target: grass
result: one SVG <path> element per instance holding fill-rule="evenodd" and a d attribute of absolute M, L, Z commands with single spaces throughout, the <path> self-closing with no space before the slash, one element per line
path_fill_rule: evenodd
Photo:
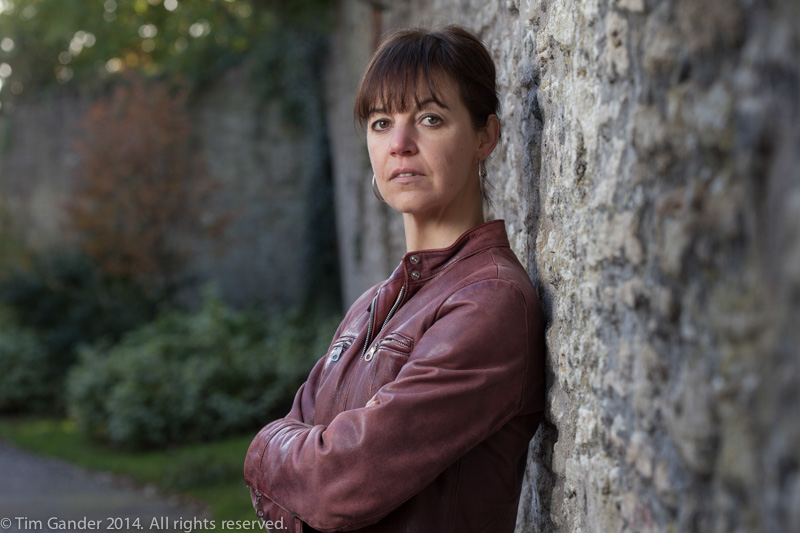
<path fill-rule="evenodd" d="M 80 433 L 72 422 L 58 419 L 32 419 L 0 418 L 0 437 L 22 448 L 41 454 L 56 457 L 89 469 L 103 471 L 130 478 L 143 485 L 154 485 L 167 492 L 184 496 L 205 506 L 217 524 L 222 520 L 254 520 L 255 516 L 243 478 L 242 467 L 246 451 L 255 432 L 251 435 L 237 436 L 218 441 L 187 445 L 166 450 L 148 451 L 128 451 L 109 448 L 89 440 Z"/>

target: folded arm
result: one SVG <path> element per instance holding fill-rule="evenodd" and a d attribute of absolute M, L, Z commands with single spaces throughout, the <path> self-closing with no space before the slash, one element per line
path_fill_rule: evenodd
<path fill-rule="evenodd" d="M 314 400 L 300 391 L 291 414 L 264 427 L 248 449 L 245 467 L 246 480 L 253 489 L 282 509 L 321 530 L 349 530 L 374 523 L 427 486 L 450 465 L 487 438 L 520 411 L 529 360 L 528 308 L 522 294 L 512 284 L 495 279 L 468 285 L 449 298 L 440 308 L 435 321 L 421 338 L 395 380 L 381 388 L 366 407 L 342 412 L 326 426 L 305 424 L 300 413 Z"/>

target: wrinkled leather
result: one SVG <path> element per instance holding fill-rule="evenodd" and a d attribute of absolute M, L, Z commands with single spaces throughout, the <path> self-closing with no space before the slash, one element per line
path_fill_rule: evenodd
<path fill-rule="evenodd" d="M 544 361 L 543 318 L 536 294 L 527 274 L 510 249 L 503 221 L 492 221 L 469 230 L 449 248 L 408 253 L 388 280 L 368 290 L 352 305 L 336 333 L 327 355 L 320 359 L 297 394 L 290 414 L 263 427 L 248 448 L 244 475 L 260 517 L 279 521 L 292 531 L 302 531 L 304 523 L 320 531 L 428 532 L 513 531 L 529 442 L 541 420 L 544 404 Z M 366 339 L 370 307 L 375 297 L 375 326 L 370 339 Z M 405 291 L 396 313 L 380 328 L 404 285 Z M 371 358 L 361 355 L 366 341 L 368 348 L 378 345 Z"/>

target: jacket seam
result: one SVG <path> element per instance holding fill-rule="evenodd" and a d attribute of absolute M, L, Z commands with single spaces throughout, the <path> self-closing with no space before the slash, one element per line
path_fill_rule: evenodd
<path fill-rule="evenodd" d="M 348 402 L 353 379 L 357 370 L 357 366 L 361 361 L 362 358 L 359 356 L 358 360 L 350 362 L 350 366 L 348 370 L 349 374 L 347 378 L 347 383 L 344 389 L 340 406 L 340 412 L 348 411 Z M 354 342 L 358 337 L 354 338 Z M 380 287 L 377 288 L 380 290 Z M 369 321 L 369 317 L 367 320 Z"/>
<path fill-rule="evenodd" d="M 261 446 L 261 450 L 259 462 L 259 469 L 263 465 L 264 457 L 270 442 L 280 433 L 289 428 L 283 427 L 279 427 L 268 432 L 266 438 Z M 268 483 L 270 490 L 272 489 L 271 478 Z"/>
<path fill-rule="evenodd" d="M 484 246 L 474 250 L 462 256 L 457 256 L 452 259 L 437 269 L 432 271 L 430 276 L 422 280 L 418 280 L 421 282 L 426 282 L 434 278 L 452 266 L 458 263 L 474 256 L 478 254 L 494 248 L 510 248 L 510 246 L 497 244 L 488 243 Z"/>
<path fill-rule="evenodd" d="M 516 283 L 499 277 L 476 280 L 460 287 L 448 295 L 439 305 L 436 309 L 435 316 L 437 321 L 440 317 L 441 308 L 451 300 L 455 294 L 467 288 L 480 283 L 491 282 L 498 282 L 513 288 L 516 293 L 520 296 L 522 303 L 526 302 L 525 296 Z M 524 402 L 525 378 L 523 377 L 518 394 L 515 408 L 511 412 L 512 417 L 515 412 L 521 412 Z M 524 311 L 525 342 L 526 354 L 530 354 L 530 330 L 528 324 L 528 313 L 527 306 L 523 305 Z M 530 362 L 527 356 L 525 360 L 523 376 L 527 375 Z M 503 425 L 511 418 L 503 418 Z M 493 433 L 498 429 L 493 429 Z"/>
<path fill-rule="evenodd" d="M 530 338 L 531 332 L 529 326 L 528 305 L 523 304 L 525 332 L 525 354 L 531 354 Z M 522 381 L 517 410 L 521 412 L 524 406 L 524 400 L 526 397 L 526 387 L 527 379 L 522 378 Z M 495 264 L 497 279 L 499 281 L 505 281 L 500 278 L 500 267 L 495 260 L 494 252 L 490 252 L 491 260 Z M 525 295 L 515 283 L 508 282 L 519 294 L 524 304 L 526 301 Z M 524 369 L 523 376 L 528 376 L 530 364 L 530 357 L 525 357 Z"/>

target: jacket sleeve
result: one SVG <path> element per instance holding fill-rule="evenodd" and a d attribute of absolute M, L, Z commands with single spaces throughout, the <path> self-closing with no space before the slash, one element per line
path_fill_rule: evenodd
<path fill-rule="evenodd" d="M 264 427 L 251 444 L 246 457 L 245 473 L 248 484 L 274 503 L 315 528 L 328 531 L 356 529 L 374 523 L 431 483 L 440 473 L 497 430 L 519 412 L 525 393 L 524 386 L 530 360 L 529 349 L 532 308 L 516 286 L 501 280 L 483 280 L 463 288 L 442 303 L 433 323 L 417 342 L 413 352 L 395 380 L 380 389 L 366 407 L 342 412 L 327 426 L 307 424 L 293 418 L 282 418 Z"/>
<path fill-rule="evenodd" d="M 309 423 L 314 420 L 315 410 L 315 395 L 318 382 L 322 372 L 327 354 L 315 363 L 315 365 L 312 369 L 307 380 L 300 387 L 297 392 L 291 409 L 285 418 L 292 419 L 305 423 Z"/>
<path fill-rule="evenodd" d="M 313 367 L 306 381 L 299 388 L 296 394 L 290 411 L 283 420 L 292 420 L 302 423 L 313 421 L 315 413 L 315 397 L 317 385 L 322 372 L 327 353 Z M 300 522 L 298 518 L 272 501 L 259 490 L 252 485 L 247 475 L 245 475 L 250 493 L 252 503 L 258 517 L 278 524 L 290 531 L 300 531 Z M 339 334 L 338 329 L 333 338 L 337 338 Z M 247 459 L 245 465 L 245 474 L 247 471 Z"/>

